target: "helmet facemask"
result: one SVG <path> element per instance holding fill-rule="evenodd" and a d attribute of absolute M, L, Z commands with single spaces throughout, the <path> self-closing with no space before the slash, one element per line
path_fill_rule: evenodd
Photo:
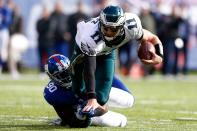
<path fill-rule="evenodd" d="M 116 37 L 120 35 L 123 29 L 123 26 L 107 26 L 102 23 L 101 22 L 100 29 L 101 31 L 105 40 L 110 41 L 114 40 Z M 109 31 L 108 30 L 112 31 L 110 32 L 113 33 L 113 36 L 107 36 L 105 33 L 105 31 Z"/>
<path fill-rule="evenodd" d="M 51 78 L 56 81 L 59 85 L 61 85 L 65 87 L 70 87 L 72 85 L 71 74 L 71 72 L 67 69 L 65 69 L 59 72 L 55 73 L 53 75 L 52 74 L 50 78 Z"/>

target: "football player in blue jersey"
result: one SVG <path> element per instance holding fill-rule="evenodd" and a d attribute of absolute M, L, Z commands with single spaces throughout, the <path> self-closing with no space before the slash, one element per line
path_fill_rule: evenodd
<path fill-rule="evenodd" d="M 83 109 L 83 111 L 95 110 L 100 109 L 99 115 L 103 113 L 107 112 L 106 103 L 108 101 L 112 83 L 114 74 L 115 60 L 115 50 L 126 43 L 131 40 L 136 40 L 142 44 L 148 42 L 152 43 L 155 47 L 156 51 L 149 50 L 153 56 L 151 60 L 140 59 L 145 64 L 154 65 L 162 62 L 163 58 L 163 47 L 161 42 L 158 37 L 147 30 L 142 28 L 141 22 L 139 18 L 136 14 L 130 13 L 125 13 L 120 6 L 108 6 L 101 11 L 100 16 L 91 19 L 87 21 L 82 21 L 77 24 L 77 33 L 75 38 L 76 42 L 75 47 L 71 61 L 76 61 L 76 59 L 80 57 L 83 58 L 83 62 L 77 63 L 73 67 L 73 73 L 72 78 L 73 86 L 73 91 L 80 97 L 87 96 L 88 101 L 86 105 Z"/>
<path fill-rule="evenodd" d="M 71 127 L 88 127 L 92 122 L 92 125 L 107 126 L 118 126 L 123 127 L 125 126 L 127 122 L 127 118 L 123 115 L 115 112 L 109 111 L 107 111 L 104 115 L 95 117 L 96 114 L 96 110 L 91 110 L 87 112 L 85 112 L 82 110 L 85 105 L 87 101 L 87 97 L 83 97 L 83 99 L 81 98 L 72 91 L 72 83 L 71 78 L 72 66 L 77 63 L 73 63 L 71 64 L 69 59 L 66 57 L 62 55 L 58 54 L 54 54 L 49 58 L 47 63 L 45 66 L 45 70 L 48 75 L 51 79 L 51 80 L 47 85 L 44 90 L 44 97 L 47 102 L 54 107 L 54 108 L 63 124 L 68 125 Z M 118 78 L 114 76 L 113 81 L 112 88 L 110 92 L 109 102 L 109 106 L 116 107 L 130 107 L 132 106 L 134 102 L 134 98 L 133 96 L 126 87 Z M 97 110 L 98 113 L 100 111 L 98 110 Z"/>

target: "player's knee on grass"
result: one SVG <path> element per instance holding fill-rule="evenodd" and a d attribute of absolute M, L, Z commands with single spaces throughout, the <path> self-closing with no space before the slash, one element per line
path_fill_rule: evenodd
<path fill-rule="evenodd" d="M 110 94 L 110 95 L 108 103 L 109 106 L 112 107 L 126 108 L 134 106 L 133 105 L 135 100 L 133 95 L 130 93 L 120 89 L 116 88 L 114 88 L 112 87 Z"/>

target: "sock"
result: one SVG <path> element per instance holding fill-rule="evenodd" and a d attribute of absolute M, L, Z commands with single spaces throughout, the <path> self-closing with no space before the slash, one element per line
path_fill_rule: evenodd
<path fill-rule="evenodd" d="M 92 125 L 99 126 L 103 126 L 118 127 L 125 127 L 127 123 L 127 118 L 123 115 L 122 114 L 110 111 L 108 111 L 108 112 L 101 116 L 97 117 L 92 117 Z"/>
<path fill-rule="evenodd" d="M 128 89 L 124 83 L 116 76 L 113 77 L 112 87 L 120 89 L 126 92 L 130 93 L 129 89 Z"/>

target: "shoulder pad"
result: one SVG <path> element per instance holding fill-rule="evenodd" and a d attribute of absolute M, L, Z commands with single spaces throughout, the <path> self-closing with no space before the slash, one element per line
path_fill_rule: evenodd
<path fill-rule="evenodd" d="M 77 33 L 75 39 L 77 44 L 83 53 L 90 56 L 96 56 L 96 46 L 97 46 L 95 42 L 91 36 L 91 35 L 95 34 L 94 33 L 98 28 L 98 24 L 96 23 L 92 23 L 91 21 L 86 23 L 83 21 L 84 22 L 79 22 L 77 25 Z"/>
<path fill-rule="evenodd" d="M 136 14 L 130 13 L 125 13 L 126 19 L 125 24 L 124 28 L 125 26 L 125 29 L 129 34 L 132 39 L 137 39 L 137 40 L 141 38 L 142 38 L 143 34 L 143 30 L 140 19 L 139 18 Z"/>

